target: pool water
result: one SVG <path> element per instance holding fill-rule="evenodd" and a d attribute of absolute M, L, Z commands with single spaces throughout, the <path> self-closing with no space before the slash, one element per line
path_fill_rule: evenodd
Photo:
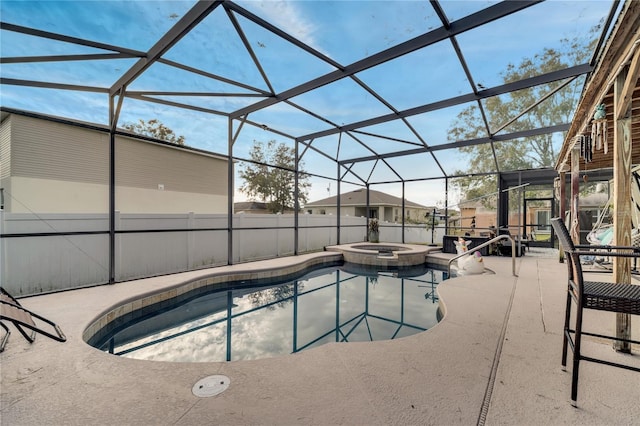
<path fill-rule="evenodd" d="M 394 339 L 411 335 L 428 329 L 438 323 L 438 302 L 435 289 L 447 274 L 443 271 L 427 268 L 412 269 L 410 273 L 364 271 L 355 267 L 356 273 L 348 272 L 346 267 L 333 267 L 312 272 L 299 279 L 282 284 L 256 287 L 234 286 L 201 296 L 173 308 L 165 309 L 112 332 L 97 345 L 100 349 L 119 355 L 137 359 L 182 362 L 233 361 L 265 358 L 293 353 L 332 342 L 357 342 Z"/>

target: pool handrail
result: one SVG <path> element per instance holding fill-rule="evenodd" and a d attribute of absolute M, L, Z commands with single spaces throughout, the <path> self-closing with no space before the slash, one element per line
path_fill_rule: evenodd
<path fill-rule="evenodd" d="M 451 274 L 451 266 L 452 262 L 466 255 L 468 255 L 485 247 L 493 243 L 503 239 L 507 239 L 511 241 L 512 265 L 512 272 L 513 276 L 517 276 L 515 266 L 516 251 L 515 248 L 515 242 L 510 235 L 498 235 L 492 239 L 478 246 L 471 248 L 467 251 L 463 253 L 457 255 L 452 258 L 448 261 L 448 270 L 447 270 L 449 277 Z"/>

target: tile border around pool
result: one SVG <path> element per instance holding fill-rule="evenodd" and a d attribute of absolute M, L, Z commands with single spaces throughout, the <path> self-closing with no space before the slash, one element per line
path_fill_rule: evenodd
<path fill-rule="evenodd" d="M 224 266 L 200 271 L 189 271 L 184 279 L 160 289 L 144 292 L 122 300 L 103 311 L 90 321 L 83 332 L 83 341 L 87 342 L 100 338 L 99 333 L 105 333 L 109 324 L 116 322 L 125 323 L 132 319 L 135 312 L 144 313 L 145 308 L 154 309 L 161 308 L 163 303 L 167 303 L 180 296 L 200 290 L 204 291 L 208 288 L 212 290 L 224 283 L 232 281 L 254 280 L 284 277 L 295 274 L 313 267 L 329 266 L 338 262 L 346 260 L 341 252 L 324 251 L 302 255 L 282 258 L 282 265 L 273 265 L 273 261 L 278 259 L 271 259 L 268 266 L 263 266 L 261 261 Z M 446 265 L 447 260 L 439 258 L 438 253 L 429 252 L 425 259 L 426 263 L 436 265 Z M 194 272 L 199 276 L 193 277 Z"/>
<path fill-rule="evenodd" d="M 203 275 L 193 278 L 187 278 L 183 281 L 159 290 L 143 293 L 124 300 L 112 306 L 96 316 L 83 331 L 83 339 L 86 343 L 95 338 L 96 334 L 106 330 L 107 325 L 117 321 L 128 321 L 134 312 L 144 312 L 145 308 L 153 307 L 154 310 L 162 306 L 162 302 L 167 302 L 181 295 L 201 289 L 214 288 L 230 281 L 236 281 L 253 280 L 284 277 L 298 273 L 312 267 L 328 266 L 344 260 L 342 254 L 334 252 L 320 252 L 310 256 L 299 256 L 288 258 L 287 264 L 255 268 L 256 263 L 232 265 L 216 268 L 216 270 L 207 270 L 202 272 Z M 242 266 L 246 268 L 241 270 L 232 270 Z"/>

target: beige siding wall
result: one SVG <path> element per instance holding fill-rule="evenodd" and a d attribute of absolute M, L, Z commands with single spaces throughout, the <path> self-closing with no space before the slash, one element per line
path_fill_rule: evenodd
<path fill-rule="evenodd" d="M 322 211 L 327 215 L 331 214 L 332 216 L 337 214 L 337 207 L 310 207 L 304 209 L 305 213 L 312 209 L 312 214 L 323 214 Z M 341 216 L 355 216 L 355 206 L 341 206 L 340 212 Z"/>
<path fill-rule="evenodd" d="M 5 209 L 13 213 L 107 213 L 109 208 L 108 201 L 108 185 L 20 177 L 4 178 L 2 184 L 12 196 L 5 195 Z M 169 214 L 180 213 L 219 213 L 223 214 L 227 213 L 226 196 L 169 191 L 151 190 L 128 187 L 118 187 L 116 191 L 116 210 L 125 213 L 165 213 Z"/>
<path fill-rule="evenodd" d="M 10 185 L 11 159 L 11 123 L 12 117 L 8 116 L 0 125 L 0 187 L 2 200 L 0 200 L 1 205 L 0 207 L 10 212 L 11 204 L 11 193 L 12 193 Z"/>
<path fill-rule="evenodd" d="M 11 193 L 10 202 L 6 210 L 15 213 L 108 213 L 108 186 L 103 184 L 72 182 L 64 180 L 43 179 L 17 176 L 6 180 L 10 182 Z"/>
<path fill-rule="evenodd" d="M 7 211 L 11 211 L 12 205 L 12 200 L 11 196 L 12 192 L 11 183 L 11 178 L 0 178 L 0 188 L 2 188 L 2 201 L 3 203 L 2 208 Z"/>
<path fill-rule="evenodd" d="M 12 176 L 28 177 L 42 179 L 103 184 L 108 184 L 108 154 L 109 144 L 108 134 L 54 122 L 16 115 L 12 115 Z"/>
<path fill-rule="evenodd" d="M 10 116 L 0 124 L 0 179 L 8 178 L 10 176 L 11 166 L 11 127 L 12 117 Z"/>
<path fill-rule="evenodd" d="M 227 191 L 227 161 L 213 157 L 126 138 L 118 138 L 116 145 L 116 185 L 157 190 L 161 184 L 165 191 L 190 192 L 215 195 L 224 195 Z"/>
<path fill-rule="evenodd" d="M 8 142 L 2 143 L 2 172 L 8 175 L 2 179 L 2 187 L 11 189 L 12 197 L 5 196 L 7 211 L 53 213 L 103 213 L 108 211 L 109 155 L 109 134 L 104 132 L 12 114 L 0 131 L 0 137 L 8 133 Z M 227 213 L 227 160 L 218 157 L 190 152 L 186 150 L 118 136 L 116 140 L 116 210 L 126 213 Z M 11 173 L 5 171 L 9 166 L 4 154 L 5 150 L 11 150 Z M 14 202 L 8 202 L 13 196 Z"/>
<path fill-rule="evenodd" d="M 197 213 L 212 213 L 227 214 L 227 197 L 223 195 L 209 194 L 202 194 L 191 192 L 185 192 L 153 190 L 129 187 L 118 187 L 116 194 L 116 210 L 125 213 L 187 213 L 192 212 Z"/>
<path fill-rule="evenodd" d="M 396 215 L 397 210 L 397 222 L 400 223 L 402 219 L 402 211 L 401 207 L 372 206 L 371 210 L 378 210 L 378 215 L 380 220 L 390 222 L 394 222 Z M 427 210 L 421 209 L 407 208 L 406 210 L 410 214 L 405 218 L 418 222 L 426 222 L 424 215 Z M 337 210 L 336 207 L 326 206 L 328 207 L 309 207 L 302 209 L 306 212 L 312 209 L 312 214 L 320 214 L 324 210 L 326 214 L 331 214 L 335 215 Z M 356 206 L 341 206 L 341 216 L 365 216 L 362 214 L 356 214 Z"/>

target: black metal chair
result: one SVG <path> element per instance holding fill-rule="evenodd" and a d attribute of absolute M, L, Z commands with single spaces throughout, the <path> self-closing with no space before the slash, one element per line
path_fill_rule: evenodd
<path fill-rule="evenodd" d="M 50 320 L 29 310 L 24 307 L 11 295 L 7 292 L 4 288 L 0 287 L 0 320 L 5 320 L 11 322 L 25 338 L 31 344 L 35 339 L 36 333 L 44 335 L 54 340 L 61 342 L 65 342 L 66 338 L 59 326 Z M 3 351 L 10 332 L 7 326 L 0 322 L 6 333 L 1 342 Z M 42 326 L 47 323 L 47 330 Z M 30 334 L 24 328 L 31 330 Z"/>
<path fill-rule="evenodd" d="M 598 363 L 639 372 L 640 368 L 632 366 L 599 359 L 583 355 L 581 351 L 581 339 L 583 335 L 591 336 L 624 342 L 640 344 L 640 341 L 619 338 L 614 336 L 588 332 L 583 330 L 583 309 L 592 309 L 627 314 L 640 315 L 640 285 L 589 281 L 584 281 L 580 256 L 640 257 L 636 247 L 576 245 L 575 246 L 563 221 L 559 218 L 553 218 L 551 222 L 565 255 L 565 259 L 568 269 L 568 280 L 562 354 L 562 367 L 566 368 L 567 353 L 569 345 L 573 353 L 573 363 L 571 397 L 572 405 L 576 406 L 578 383 L 579 364 L 581 360 Z M 570 327 L 572 300 L 576 305 L 575 329 Z"/>

